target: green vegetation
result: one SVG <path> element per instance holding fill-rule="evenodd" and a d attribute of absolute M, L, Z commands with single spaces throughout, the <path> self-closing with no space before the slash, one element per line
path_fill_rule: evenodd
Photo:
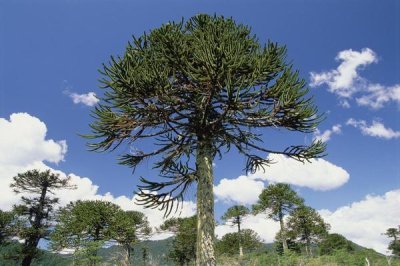
<path fill-rule="evenodd" d="M 162 230 L 168 230 L 175 233 L 175 236 L 172 242 L 172 247 L 168 255 L 173 261 L 182 266 L 187 265 L 191 262 L 195 261 L 196 257 L 196 233 L 197 217 L 193 216 L 188 218 L 173 218 L 166 221 L 161 227 Z"/>
<path fill-rule="evenodd" d="M 262 249 L 263 245 L 260 238 L 255 231 L 249 229 L 245 229 L 240 232 L 230 233 L 223 236 L 222 239 L 216 242 L 216 248 L 217 254 L 222 255 L 231 255 L 238 254 L 237 250 L 238 250 L 239 243 L 243 252 L 248 253 L 258 251 Z M 243 253 L 238 255 L 242 258 Z"/>
<path fill-rule="evenodd" d="M 139 186 L 140 202 L 149 207 L 161 207 L 168 216 L 177 200 L 182 200 L 187 188 L 193 183 L 197 184 L 197 242 L 196 253 L 197 265 L 215 265 L 214 246 L 214 217 L 213 172 L 212 163 L 216 155 L 233 148 L 247 159 L 246 172 L 253 172 L 271 163 L 266 157 L 272 153 L 283 154 L 297 160 L 302 161 L 323 156 L 325 145 L 320 140 L 307 145 L 293 145 L 277 150 L 265 147 L 257 128 L 279 128 L 306 133 L 314 132 L 322 120 L 304 81 L 286 60 L 286 48 L 275 43 L 261 44 L 249 27 L 237 23 L 230 18 L 200 14 L 179 23 L 171 22 L 133 39 L 122 56 L 112 57 L 109 65 L 104 65 L 102 82 L 105 89 L 105 96 L 96 107 L 93 115 L 96 120 L 91 124 L 92 134 L 87 137 L 97 141 L 89 145 L 93 150 L 102 151 L 114 150 L 122 144 L 131 144 L 150 138 L 156 148 L 149 151 L 136 150 L 120 156 L 120 163 L 134 168 L 145 159 L 152 158 L 156 160 L 154 164 L 167 181 L 151 181 L 142 177 L 143 184 Z"/>

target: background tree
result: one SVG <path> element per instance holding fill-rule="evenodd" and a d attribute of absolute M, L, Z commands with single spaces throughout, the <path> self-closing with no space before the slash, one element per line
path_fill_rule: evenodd
<path fill-rule="evenodd" d="M 239 248 L 239 255 L 243 257 L 243 248 L 241 242 L 241 226 L 243 218 L 250 213 L 250 210 L 246 207 L 242 205 L 236 205 L 229 208 L 222 217 L 222 221 L 223 220 L 233 226 L 237 225 L 238 231 L 238 239 L 237 243 Z"/>
<path fill-rule="evenodd" d="M 115 223 L 113 223 L 112 228 L 113 235 L 112 238 L 120 244 L 124 249 L 126 253 L 124 263 L 126 265 L 131 265 L 131 256 L 134 245 L 138 243 L 142 239 L 148 237 L 151 232 L 151 228 L 148 221 L 146 216 L 142 213 L 137 211 L 126 211 L 120 210 L 115 216 Z"/>
<path fill-rule="evenodd" d="M 400 256 L 400 239 L 399 241 L 400 233 L 400 225 L 397 230 L 397 228 L 388 228 L 386 232 L 385 231 L 385 235 L 393 239 L 389 244 L 388 249 L 391 250 L 393 255 Z"/>
<path fill-rule="evenodd" d="M 217 241 L 216 245 L 216 249 L 218 254 L 234 255 L 237 254 L 237 247 L 239 243 L 246 252 L 251 252 L 262 249 L 263 245 L 260 238 L 256 232 L 250 229 L 244 229 L 239 236 L 239 232 L 225 234 L 221 240 Z"/>
<path fill-rule="evenodd" d="M 347 252 L 351 252 L 354 251 L 354 247 L 352 243 L 343 236 L 339 234 L 333 233 L 334 234 L 329 234 L 326 236 L 324 238 L 319 244 L 319 251 L 320 255 L 332 255 L 335 251 L 339 250 L 343 250 Z"/>
<path fill-rule="evenodd" d="M 100 259 L 97 255 L 98 248 L 101 248 L 106 241 L 112 240 L 115 235 L 115 225 L 117 221 L 118 214 L 122 211 L 120 207 L 110 202 L 97 200 L 93 201 L 89 200 L 87 201 L 79 201 L 70 203 L 59 211 L 55 228 L 51 236 L 51 245 L 53 250 L 60 250 L 65 248 L 74 249 L 77 253 L 78 257 L 83 257 L 89 265 L 95 265 Z"/>
<path fill-rule="evenodd" d="M 7 243 L 14 235 L 13 228 L 14 228 L 15 218 L 15 213 L 10 211 L 4 211 L 0 210 L 0 246 L 1 246 Z"/>
<path fill-rule="evenodd" d="M 213 172 L 212 163 L 214 158 L 233 147 L 247 158 L 246 171 L 253 172 L 272 162 L 264 158 L 270 153 L 283 154 L 300 161 L 322 156 L 326 146 L 319 140 L 308 145 L 297 145 L 275 150 L 264 147 L 258 130 L 251 128 L 280 128 L 307 133 L 315 131 L 321 119 L 311 97 L 307 97 L 308 89 L 305 82 L 285 59 L 287 48 L 271 42 L 263 46 L 248 27 L 220 16 L 198 15 L 186 21 L 168 23 L 141 36 L 129 43 L 123 56 L 116 58 L 112 57 L 109 65 L 104 65 L 102 82 L 106 91 L 103 98 L 96 107 L 93 115 L 95 120 L 91 125 L 93 134 L 86 137 L 99 140 L 89 145 L 93 150 L 102 151 L 113 150 L 123 143 L 131 145 L 150 137 L 155 145 L 145 152 L 136 147 L 120 157 L 120 163 L 135 168 L 140 162 L 151 157 L 156 160 L 154 165 L 166 179 L 162 181 L 150 181 L 141 177 L 143 184 L 139 186 L 140 202 L 149 207 L 161 207 L 168 214 L 173 209 L 175 200 L 182 200 L 187 189 L 193 182 L 197 183 L 197 265 L 214 265 L 214 226 Z"/>
<path fill-rule="evenodd" d="M 276 183 L 278 184 L 271 184 L 266 188 L 262 191 L 256 204 L 252 207 L 254 215 L 263 212 L 267 212 L 269 218 L 273 219 L 280 222 L 280 232 L 279 236 L 281 237 L 280 241 L 283 246 L 283 253 L 287 252 L 288 246 L 285 226 L 284 225 L 284 216 L 291 213 L 293 210 L 304 203 L 304 200 L 298 196 L 296 192 L 292 190 L 288 184 Z"/>
<path fill-rule="evenodd" d="M 330 225 L 324 222 L 323 218 L 312 208 L 307 206 L 300 206 L 292 212 L 292 215 L 288 217 L 287 228 L 288 229 L 287 236 L 290 238 L 295 239 L 301 243 L 305 244 L 305 250 L 307 255 L 312 255 L 311 246 L 312 244 L 320 242 L 323 238 L 327 236 Z"/>
<path fill-rule="evenodd" d="M 38 170 L 31 170 L 13 177 L 13 181 L 10 186 L 16 194 L 24 194 L 21 198 L 22 204 L 14 206 L 14 211 L 18 218 L 16 232 L 16 236 L 24 241 L 22 252 L 23 258 L 22 265 L 30 265 L 34 257 L 38 254 L 37 246 L 40 239 L 49 237 L 50 229 L 54 220 L 54 207 L 58 202 L 58 198 L 49 196 L 49 194 L 54 194 L 55 190 L 64 189 L 72 189 L 76 187 L 69 184 L 70 178 L 62 178 L 57 174 L 51 173 L 49 170 L 42 172 Z"/>
<path fill-rule="evenodd" d="M 185 218 L 173 218 L 166 220 L 160 228 L 164 230 L 170 231 L 175 233 L 175 237 L 173 241 L 172 248 L 168 256 L 177 263 L 182 266 L 187 265 L 192 261 L 196 259 L 196 233 L 197 217 L 195 216 Z"/>
<path fill-rule="evenodd" d="M 276 252 L 278 254 L 282 256 L 285 253 L 287 254 L 288 252 L 289 251 L 296 254 L 301 254 L 301 252 L 302 244 L 291 238 L 285 237 L 288 249 L 285 252 L 283 248 L 284 246 L 282 240 L 281 231 L 278 231 L 276 235 L 275 236 L 275 240 L 273 244 L 274 249 Z"/>

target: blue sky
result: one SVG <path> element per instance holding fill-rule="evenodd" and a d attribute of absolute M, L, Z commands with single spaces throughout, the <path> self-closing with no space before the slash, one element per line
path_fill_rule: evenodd
<path fill-rule="evenodd" d="M 88 133 L 90 120 L 90 92 L 101 95 L 103 91 L 98 88 L 100 75 L 97 70 L 113 55 L 121 55 L 132 35 L 137 36 L 170 20 L 178 20 L 202 13 L 223 15 L 250 26 L 261 42 L 271 40 L 288 46 L 288 58 L 310 84 L 310 89 L 321 112 L 326 112 L 326 119 L 319 128 L 319 134 L 302 135 L 267 129 L 264 133 L 266 145 L 281 147 L 292 144 L 309 143 L 314 137 L 329 136 L 326 160 L 304 171 L 316 176 L 311 181 L 292 173 L 280 174 L 284 169 L 272 169 L 269 174 L 250 177 L 243 172 L 245 160 L 233 152 L 215 161 L 215 183 L 217 187 L 216 218 L 220 217 L 227 208 L 236 202 L 251 205 L 254 198 L 245 196 L 257 192 L 270 181 L 283 181 L 294 184 L 294 188 L 306 199 L 306 203 L 322 212 L 332 225 L 332 230 L 342 233 L 361 244 L 370 243 L 373 247 L 382 251 L 386 241 L 380 236 L 371 235 L 365 240 L 362 232 L 351 233 L 354 226 L 368 220 L 383 232 L 386 226 L 396 226 L 400 217 L 400 212 L 390 206 L 400 205 L 400 116 L 400 5 L 398 1 L 305 1 L 119 1 L 0 1 L 0 137 L 0 169 L 0 183 L 6 185 L 10 174 L 29 166 L 50 167 L 68 174 L 72 173 L 89 188 L 75 198 L 88 194 L 107 195 L 114 200 L 131 197 L 140 175 L 157 179 L 157 173 L 151 170 L 151 162 L 143 164 L 133 176 L 130 169 L 116 164 L 116 157 L 121 152 L 99 154 L 86 151 L 85 142 L 78 134 Z M 388 216 L 385 221 L 348 214 L 362 212 L 363 208 L 371 210 L 375 205 Z M 12 201 L 3 194 L 0 198 L 2 208 L 6 208 Z M 268 241 L 272 233 L 260 228 L 260 234 Z M 341 224 L 339 215 L 348 215 L 349 224 Z M 9 132 L 20 132 L 24 141 L 16 140 L 17 135 Z M 300 166 L 288 164 L 295 173 Z M 43 122 L 47 131 L 43 135 Z M 220 234 L 230 229 L 222 228 Z M 84 104 L 78 100 L 89 100 Z M 29 137 L 35 147 L 29 144 Z"/>

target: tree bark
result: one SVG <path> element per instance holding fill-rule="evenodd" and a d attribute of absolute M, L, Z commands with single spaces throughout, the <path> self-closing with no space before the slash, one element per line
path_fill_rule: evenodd
<path fill-rule="evenodd" d="M 283 215 L 281 210 L 279 213 L 279 217 L 281 232 L 281 239 L 283 247 L 283 252 L 286 253 L 288 252 L 288 246 L 286 236 L 285 228 L 283 220 Z"/>
<path fill-rule="evenodd" d="M 196 171 L 198 180 L 197 189 L 197 232 L 196 255 L 196 266 L 212 266 L 216 265 L 214 250 L 214 230 L 215 226 L 214 215 L 214 206 L 213 183 L 213 173 L 212 164 L 213 156 L 210 144 L 205 142 L 199 142 L 196 160 Z"/>
<path fill-rule="evenodd" d="M 242 257 L 243 257 L 243 251 L 242 242 L 242 238 L 240 224 L 240 218 L 238 218 L 238 223 L 237 221 L 238 229 L 238 234 L 239 250 L 239 256 Z"/>
<path fill-rule="evenodd" d="M 34 230 L 34 234 L 31 233 L 31 235 L 25 241 L 23 252 L 24 252 L 24 257 L 22 261 L 22 266 L 29 266 L 35 256 L 37 246 L 41 237 L 40 233 L 39 235 L 39 230 L 41 229 L 41 225 L 44 215 L 43 216 L 45 202 L 48 186 L 48 184 L 46 184 L 42 187 L 41 194 L 39 199 L 39 203 L 38 208 L 34 213 L 35 215 L 33 223 L 31 225 Z"/>

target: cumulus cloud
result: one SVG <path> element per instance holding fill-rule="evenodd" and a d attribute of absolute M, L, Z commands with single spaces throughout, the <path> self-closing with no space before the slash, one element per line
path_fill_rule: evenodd
<path fill-rule="evenodd" d="M 26 165 L 33 161 L 45 161 L 57 163 L 63 160 L 67 150 L 67 145 L 65 140 L 55 141 L 51 139 L 46 140 L 47 128 L 45 124 L 38 119 L 26 113 L 15 113 L 10 116 L 9 120 L 0 117 L 0 163 L 10 165 Z"/>
<path fill-rule="evenodd" d="M 143 212 L 148 218 L 152 226 L 159 226 L 163 221 L 163 212 L 156 209 L 147 209 L 141 206 L 135 204 L 136 198 L 136 194 L 131 197 L 121 196 L 116 197 L 109 193 L 102 195 L 98 193 L 98 186 L 94 184 L 90 178 L 86 177 L 81 177 L 72 173 L 68 174 L 52 168 L 45 164 L 45 162 L 52 162 L 57 163 L 63 160 L 67 150 L 66 140 L 56 141 L 46 138 L 47 128 L 45 124 L 37 118 L 25 113 L 17 113 L 11 115 L 9 120 L 0 117 L 0 209 L 9 210 L 19 201 L 21 195 L 16 195 L 9 186 L 12 182 L 12 178 L 18 174 L 29 170 L 36 169 L 43 171 L 49 169 L 53 172 L 60 175 L 61 178 L 71 177 L 71 184 L 76 185 L 77 189 L 73 190 L 62 190 L 56 191 L 55 196 L 59 198 L 61 206 L 65 205 L 71 201 L 82 200 L 108 200 L 120 206 L 125 210 L 135 210 Z M 180 213 L 181 217 L 190 216 L 195 214 L 195 203 L 186 200 Z M 152 236 L 154 239 L 169 237 L 165 234 Z"/>
<path fill-rule="evenodd" d="M 329 71 L 317 73 L 315 72 L 311 72 L 311 86 L 319 86 L 324 84 L 328 85 L 329 91 L 334 93 L 342 97 L 350 97 L 359 90 L 358 86 L 365 81 L 359 75 L 358 70 L 361 68 L 378 61 L 377 56 L 374 51 L 368 48 L 363 48 L 360 52 L 350 49 L 339 52 L 335 59 L 341 63 L 337 68 Z"/>
<path fill-rule="evenodd" d="M 333 134 L 340 134 L 341 132 L 341 125 L 339 124 L 335 124 L 337 125 L 332 126 L 332 128 L 324 131 L 322 133 L 321 131 L 317 129 L 314 135 L 316 140 L 320 140 L 324 142 L 326 142 L 330 139 Z"/>
<path fill-rule="evenodd" d="M 99 102 L 99 100 L 94 92 L 90 92 L 85 94 L 80 94 L 73 92 L 67 91 L 64 92 L 72 99 L 73 103 L 77 104 L 81 103 L 87 106 L 93 106 Z"/>
<path fill-rule="evenodd" d="M 393 129 L 385 127 L 384 124 L 378 121 L 374 120 L 372 122 L 369 126 L 365 120 L 358 120 L 351 118 L 346 122 L 346 125 L 349 125 L 360 129 L 362 134 L 364 135 L 381 138 L 386 139 L 399 138 L 400 136 L 400 131 L 394 131 Z"/>
<path fill-rule="evenodd" d="M 225 179 L 220 180 L 219 184 L 214 187 L 214 192 L 216 197 L 226 202 L 235 202 L 239 204 L 252 204 L 256 202 L 258 198 L 258 196 L 264 188 L 264 184 L 262 181 L 258 181 L 251 179 L 247 176 L 240 176 L 235 179 L 229 179 L 223 178 Z"/>
<path fill-rule="evenodd" d="M 351 50 L 344 50 L 338 53 L 336 60 L 341 62 L 337 68 L 322 72 L 310 72 L 310 86 L 315 87 L 323 85 L 327 85 L 329 91 L 339 96 L 340 100 L 339 104 L 345 108 L 349 108 L 350 104 L 349 99 L 351 99 L 355 96 L 356 103 L 361 106 L 366 106 L 373 109 L 379 109 L 383 107 L 385 103 L 392 102 L 400 103 L 400 85 L 386 86 L 378 83 L 374 83 L 363 77 L 359 74 L 360 70 L 373 63 L 378 63 L 378 58 L 375 52 L 368 48 L 364 48 L 360 52 Z"/>
<path fill-rule="evenodd" d="M 334 189 L 340 187 L 348 181 L 350 176 L 348 172 L 343 168 L 323 159 L 312 159 L 308 162 L 303 163 L 279 154 L 270 154 L 267 158 L 275 162 L 265 169 L 265 172 L 261 171 L 258 171 L 254 174 L 250 175 L 250 178 L 255 179 L 267 180 L 274 183 L 285 183 L 303 187 L 307 187 L 316 190 L 322 190 L 322 191 Z"/>
<path fill-rule="evenodd" d="M 352 241 L 365 247 L 372 248 L 384 254 L 386 253 L 389 240 L 386 236 L 382 235 L 386 230 L 388 228 L 395 227 L 399 224 L 400 216 L 400 190 L 393 190 L 381 195 L 367 195 L 363 200 L 341 207 L 334 211 L 324 210 L 318 211 L 321 215 L 331 226 L 331 232 L 341 234 Z"/>

